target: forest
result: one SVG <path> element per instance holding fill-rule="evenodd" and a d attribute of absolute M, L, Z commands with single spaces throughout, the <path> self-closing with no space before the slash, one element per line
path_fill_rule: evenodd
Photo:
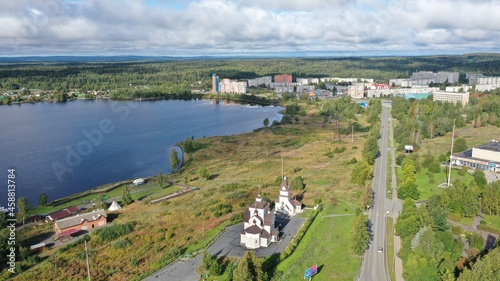
<path fill-rule="evenodd" d="M 157 61 L 149 60 L 114 61 L 108 62 L 71 61 L 35 62 L 0 62 L 0 90 L 5 91 L 25 90 L 25 94 L 38 91 L 54 93 L 71 92 L 87 93 L 89 91 L 117 91 L 113 97 L 120 98 L 142 96 L 146 97 L 161 94 L 181 94 L 189 92 L 193 89 L 207 91 L 211 89 L 211 74 L 216 73 L 220 78 L 241 79 L 248 79 L 262 76 L 286 73 L 291 74 L 295 77 L 360 77 L 373 78 L 379 82 L 387 82 L 392 78 L 408 78 L 412 72 L 424 70 L 433 71 L 457 71 L 461 73 L 461 82 L 465 82 L 465 72 L 478 72 L 488 76 L 500 76 L 500 56 L 492 54 L 470 54 L 466 55 L 417 57 L 309 58 L 259 59 L 226 59 L 198 60 L 194 59 Z"/>

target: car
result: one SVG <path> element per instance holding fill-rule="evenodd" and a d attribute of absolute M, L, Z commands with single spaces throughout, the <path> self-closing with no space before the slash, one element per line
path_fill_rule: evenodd
<path fill-rule="evenodd" d="M 382 247 L 378 247 L 378 252 L 381 253 L 383 252 L 383 248 Z"/>

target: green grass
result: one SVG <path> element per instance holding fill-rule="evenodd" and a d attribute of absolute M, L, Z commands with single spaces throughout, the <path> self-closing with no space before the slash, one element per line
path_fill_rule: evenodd
<path fill-rule="evenodd" d="M 483 218 L 484 225 L 485 225 L 500 232 L 500 216 L 498 216 L 484 215 L 484 220 Z"/>
<path fill-rule="evenodd" d="M 109 198 L 116 197 L 121 197 L 125 184 L 112 189 L 108 192 L 95 194 L 90 194 L 86 196 L 76 199 L 54 207 L 50 206 L 45 207 L 41 206 L 36 206 L 35 208 L 31 209 L 30 214 L 32 215 L 36 214 L 45 215 L 71 206 L 83 204 L 87 201 L 89 202 L 96 199 L 97 196 L 108 196 Z M 153 181 L 141 186 L 135 187 L 129 186 L 130 191 L 133 198 L 135 200 L 152 193 L 154 197 L 159 197 L 167 195 L 175 192 L 182 189 L 180 187 L 174 186 L 167 187 L 160 190 L 155 182 Z M 105 201 L 110 201 L 109 199 Z"/>
<path fill-rule="evenodd" d="M 418 187 L 420 194 L 419 200 L 427 200 L 431 196 L 435 194 L 441 194 L 444 189 L 437 186 L 442 183 L 446 182 L 447 176 L 442 172 L 434 174 L 434 183 L 429 183 L 429 177 L 427 174 L 427 168 L 422 168 L 420 172 L 416 174 L 416 179 L 415 181 Z M 458 174 L 459 170 L 457 169 L 452 169 L 451 176 L 451 181 L 452 183 L 459 180 L 467 184 L 473 180 L 473 176 L 468 173 L 461 175 Z M 396 169 L 398 179 L 401 178 L 402 172 L 402 167 L 398 166 Z"/>
<path fill-rule="evenodd" d="M 292 255 L 283 261 L 278 266 L 278 270 L 285 272 L 280 280 L 303 280 L 303 276 L 305 269 L 317 264 L 319 273 L 312 278 L 315 280 L 353 280 L 360 265 L 360 257 L 353 253 L 351 249 L 350 233 L 354 216 L 340 217 L 322 217 L 327 214 L 323 211 L 315 220 Z"/>
<path fill-rule="evenodd" d="M 388 216 L 387 221 L 387 240 L 386 251 L 388 267 L 391 280 L 396 280 L 395 275 L 395 268 L 394 243 L 394 237 L 393 232 L 394 234 L 393 225 L 393 218 Z"/>

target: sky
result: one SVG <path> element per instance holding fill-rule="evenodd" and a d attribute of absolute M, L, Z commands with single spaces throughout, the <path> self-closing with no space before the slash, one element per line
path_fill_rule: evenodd
<path fill-rule="evenodd" d="M 368 55 L 418 55 L 461 54 L 473 52 L 500 52 L 500 1 L 496 0 L 235 0 L 1 0 L 0 5 L 0 56 L 79 55 L 214 56 L 259 56 L 268 54 L 280 56 L 310 56 L 333 55 L 343 56 Z"/>

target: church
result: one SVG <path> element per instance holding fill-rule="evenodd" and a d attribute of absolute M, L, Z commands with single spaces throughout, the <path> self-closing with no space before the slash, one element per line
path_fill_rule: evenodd
<path fill-rule="evenodd" d="M 286 176 L 285 176 L 281 185 L 279 197 L 277 201 L 275 201 L 275 213 L 278 212 L 284 213 L 288 215 L 293 216 L 297 214 L 302 212 L 302 203 L 296 200 L 291 198 L 291 190 L 288 183 Z"/>
<path fill-rule="evenodd" d="M 256 249 L 262 247 L 268 247 L 273 242 L 278 242 L 279 238 L 279 227 L 275 226 L 275 214 L 278 212 L 292 216 L 298 213 L 302 212 L 302 203 L 291 198 L 291 191 L 285 176 L 280 189 L 280 194 L 278 199 L 275 203 L 275 209 L 273 213 L 269 208 L 269 203 L 264 200 L 259 192 L 254 202 L 249 207 L 245 213 L 243 218 L 244 224 L 244 228 L 241 234 L 241 245 L 249 249 Z"/>
<path fill-rule="evenodd" d="M 278 227 L 275 227 L 275 214 L 269 210 L 269 203 L 264 200 L 259 191 L 259 193 L 255 200 L 244 214 L 244 229 L 241 233 L 241 245 L 249 249 L 256 249 L 262 247 L 268 247 L 273 242 L 277 242 L 279 237 L 279 231 Z"/>

